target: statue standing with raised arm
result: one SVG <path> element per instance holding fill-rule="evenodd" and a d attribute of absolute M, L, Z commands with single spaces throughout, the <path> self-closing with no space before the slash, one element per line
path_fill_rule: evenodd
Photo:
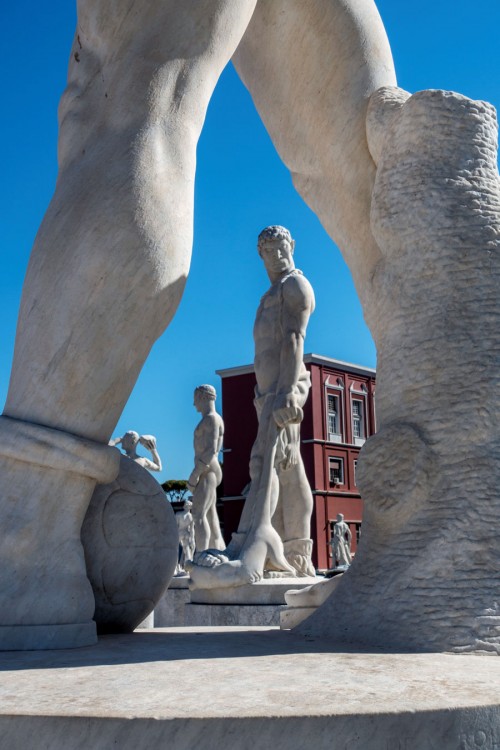
<path fill-rule="evenodd" d="M 218 459 L 218 455 L 222 447 L 224 424 L 222 419 L 215 409 L 216 390 L 212 385 L 200 385 L 194 391 L 194 407 L 203 416 L 194 433 L 194 444 L 195 458 L 194 467 L 188 480 L 188 485 L 193 494 L 192 509 L 195 531 L 195 547 L 198 552 L 202 551 L 210 547 L 217 550 L 222 550 L 225 546 L 221 533 L 216 508 L 216 489 L 222 479 L 222 472 Z"/>
<path fill-rule="evenodd" d="M 140 435 L 134 431 L 128 431 L 121 437 L 115 438 L 109 441 L 109 446 L 117 446 L 121 443 L 123 451 L 127 457 L 133 460 L 141 466 L 151 471 L 158 472 L 162 470 L 162 464 L 161 459 L 157 450 L 156 439 L 153 435 Z M 148 450 L 151 454 L 153 460 L 147 458 L 138 454 L 136 449 L 139 444 Z"/>

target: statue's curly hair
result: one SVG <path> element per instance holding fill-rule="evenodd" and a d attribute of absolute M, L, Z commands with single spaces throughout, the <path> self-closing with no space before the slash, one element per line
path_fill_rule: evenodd
<path fill-rule="evenodd" d="M 263 244 L 264 244 L 269 240 L 278 240 L 282 239 L 287 240 L 291 245 L 292 239 L 290 231 L 281 225 L 270 225 L 262 230 L 258 236 L 257 245 L 259 253 Z"/>
<path fill-rule="evenodd" d="M 207 384 L 203 384 L 197 387 L 196 387 L 195 391 L 200 393 L 205 399 L 210 400 L 215 400 L 217 395 L 215 388 L 211 385 Z"/>

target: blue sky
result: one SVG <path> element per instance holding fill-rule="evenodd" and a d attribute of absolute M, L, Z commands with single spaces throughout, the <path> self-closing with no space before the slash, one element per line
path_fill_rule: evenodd
<path fill-rule="evenodd" d="M 376 365 L 376 354 L 346 267 L 338 250 L 294 190 L 288 173 L 277 156 L 248 94 L 230 65 L 222 75 L 209 108 L 198 151 L 193 259 L 187 288 L 174 321 L 152 350 L 114 434 L 130 429 L 155 434 L 165 467 L 158 479 L 187 477 L 192 463 L 192 432 L 198 417 L 191 404 L 194 386 L 208 381 L 221 389 L 215 370 L 251 362 L 253 355 L 252 328 L 256 307 L 269 282 L 255 250 L 256 235 L 267 223 L 288 225 L 296 239 L 296 261 L 316 289 L 317 307 L 308 330 L 305 350 L 370 366 Z M 53 0 L 47 4 L 27 0 L 5 1 L 0 6 L 0 20 L 3 117 L 0 121 L 1 174 L 0 185 L 1 216 L 0 249 L 3 272 L 0 278 L 2 313 L 0 317 L 0 395 L 5 399 L 13 350 L 18 304 L 30 249 L 39 224 L 53 192 L 56 175 L 57 104 L 65 85 L 67 63 L 75 24 L 75 8 L 72 0 Z M 400 86 L 412 92 L 426 88 L 445 88 L 500 105 L 500 3 L 496 0 L 477 0 L 472 4 L 446 0 L 378 0 L 378 6 L 389 35 Z"/>

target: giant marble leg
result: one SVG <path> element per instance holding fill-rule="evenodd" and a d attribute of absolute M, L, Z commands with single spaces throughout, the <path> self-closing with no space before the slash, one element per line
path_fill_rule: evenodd
<path fill-rule="evenodd" d="M 500 563 L 498 484 L 499 449 L 498 404 L 500 191 L 497 164 L 497 124 L 492 106 L 440 91 L 421 92 L 412 97 L 396 88 L 388 47 L 372 1 L 346 2 L 331 0 L 277 0 L 259 5 L 233 59 L 280 153 L 290 170 L 297 188 L 339 246 L 351 270 L 378 353 L 377 384 L 378 435 L 368 441 L 361 454 L 358 475 L 366 510 L 361 545 L 353 564 L 324 605 L 298 628 L 303 632 L 380 647 L 444 650 L 500 650 L 500 607 L 497 588 Z"/>
<path fill-rule="evenodd" d="M 169 322 L 180 300 L 190 262 L 196 146 L 211 93 L 223 68 L 231 56 L 253 12 L 256 0 L 113 0 L 87 0 L 79 4 L 79 19 L 71 56 L 68 87 L 60 104 L 59 173 L 56 191 L 36 239 L 23 291 L 10 389 L 0 427 L 2 431 L 0 470 L 1 495 L 0 518 L 0 649 L 62 647 L 89 644 L 95 639 L 92 593 L 86 575 L 79 531 L 95 482 L 110 482 L 118 472 L 119 452 L 105 446 L 151 346 Z"/>

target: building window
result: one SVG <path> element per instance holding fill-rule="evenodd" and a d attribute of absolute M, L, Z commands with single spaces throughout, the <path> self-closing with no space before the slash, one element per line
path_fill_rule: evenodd
<path fill-rule="evenodd" d="M 335 395 L 329 394 L 327 396 L 327 424 L 328 442 L 340 442 L 342 437 L 341 433 L 340 424 L 339 397 Z"/>
<path fill-rule="evenodd" d="M 330 485 L 340 485 L 344 484 L 344 464 L 343 459 L 335 457 L 329 457 L 329 481 Z"/>
<path fill-rule="evenodd" d="M 356 477 L 357 469 L 357 465 L 358 461 L 356 460 L 353 461 L 354 475 L 354 485 L 357 486 L 357 481 Z"/>
<path fill-rule="evenodd" d="M 365 424 L 364 405 L 363 401 L 356 399 L 352 399 L 352 415 L 353 433 L 354 443 L 357 444 L 364 442 L 366 436 L 365 431 Z"/>

